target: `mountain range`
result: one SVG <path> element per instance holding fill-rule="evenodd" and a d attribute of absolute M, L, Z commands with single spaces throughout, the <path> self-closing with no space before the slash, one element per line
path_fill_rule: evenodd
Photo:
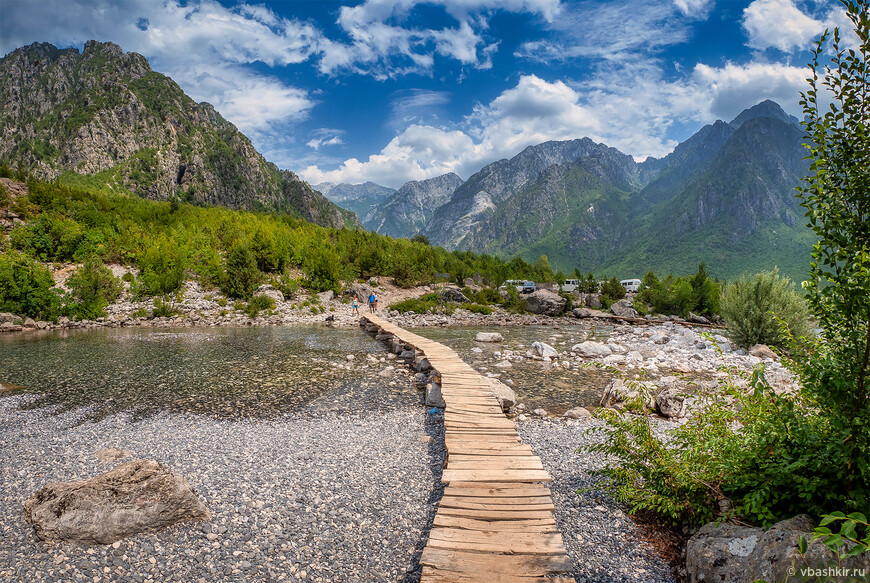
<path fill-rule="evenodd" d="M 545 255 L 553 266 L 567 272 L 574 270 L 638 278 L 646 272 L 685 274 L 704 262 L 709 272 L 726 279 L 776 266 L 795 281 L 804 279 L 814 238 L 806 225 L 794 190 L 808 170 L 800 123 L 772 101 L 764 101 L 727 122 L 721 120 L 703 127 L 662 159 L 650 158 L 638 163 L 631 156 L 587 138 L 542 143 L 525 149 L 516 156 L 489 164 L 460 184 L 448 195 L 441 191 L 407 200 L 399 195 L 424 183 L 446 184 L 440 177 L 404 186 L 362 218 L 366 228 L 395 236 L 425 235 L 431 243 L 453 249 L 488 253 L 503 257 L 518 255 L 532 262 Z M 395 219 L 397 209 L 415 216 L 411 222 Z"/>
<path fill-rule="evenodd" d="M 155 200 L 180 200 L 202 205 L 219 205 L 236 209 L 273 210 L 289 213 L 328 227 L 361 226 L 356 216 L 330 202 L 292 172 L 280 169 L 258 153 L 249 140 L 207 103 L 194 103 L 173 80 L 152 70 L 143 55 L 124 51 L 116 44 L 88 41 L 81 52 L 76 48 L 60 49 L 48 43 L 35 43 L 7 54 L 0 63 L 0 161 L 29 169 L 36 178 L 129 192 Z"/>
<path fill-rule="evenodd" d="M 157 200 L 177 200 L 232 208 L 286 212 L 324 226 L 366 228 L 395 237 L 425 236 L 431 243 L 453 250 L 466 250 L 536 261 L 544 254 L 556 269 L 636 278 L 651 269 L 659 273 L 688 274 L 704 261 L 710 273 L 725 278 L 776 266 L 795 280 L 803 279 L 814 238 L 805 224 L 794 190 L 808 170 L 800 124 L 772 101 L 761 102 L 728 122 L 721 121 L 705 126 L 663 158 L 636 162 L 631 156 L 587 138 L 534 144 L 512 158 L 490 163 L 464 181 L 454 173 L 407 183 L 397 190 L 372 183 L 310 185 L 262 158 L 248 139 L 207 103 L 195 103 L 169 78 L 151 70 L 146 58 L 109 43 L 88 41 L 81 52 L 38 42 L 11 52 L 0 61 L 0 162 L 29 169 L 38 178 L 129 193 Z"/>

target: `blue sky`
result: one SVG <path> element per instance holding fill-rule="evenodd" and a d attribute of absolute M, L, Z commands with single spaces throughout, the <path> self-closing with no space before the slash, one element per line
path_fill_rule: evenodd
<path fill-rule="evenodd" d="M 5 0 L 0 11 L 0 55 L 36 40 L 81 48 L 87 39 L 111 41 L 147 57 L 155 70 L 171 76 L 194 99 L 211 103 L 250 138 L 266 158 L 312 182 L 377 182 L 391 187 L 453 171 L 465 179 L 486 164 L 543 141 L 591 137 L 639 158 L 664 155 L 705 123 L 730 118 L 763 99 L 773 99 L 797 116 L 798 92 L 805 87 L 809 46 L 825 27 L 847 24 L 840 6 L 831 0 L 452 0 L 276 1 L 241 3 L 212 0 Z"/>

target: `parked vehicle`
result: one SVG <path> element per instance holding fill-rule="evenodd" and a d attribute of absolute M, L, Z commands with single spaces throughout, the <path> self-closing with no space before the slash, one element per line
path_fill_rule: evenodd
<path fill-rule="evenodd" d="M 642 284 L 641 279 L 626 279 L 619 282 L 625 288 L 627 292 L 631 293 L 635 293 L 639 291 Z"/>
<path fill-rule="evenodd" d="M 523 292 L 525 282 L 522 280 L 506 280 L 500 287 L 507 289 L 507 288 L 512 287 L 519 293 Z"/>
<path fill-rule="evenodd" d="M 567 293 L 571 293 L 577 291 L 579 284 L 579 279 L 566 279 L 564 284 L 561 287 L 561 291 Z"/>
<path fill-rule="evenodd" d="M 536 291 L 536 286 L 534 281 L 523 281 L 522 293 L 531 293 L 535 291 Z"/>

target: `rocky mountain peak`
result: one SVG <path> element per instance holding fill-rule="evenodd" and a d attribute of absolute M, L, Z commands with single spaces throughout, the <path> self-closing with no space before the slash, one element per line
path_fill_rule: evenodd
<path fill-rule="evenodd" d="M 736 129 L 748 121 L 753 119 L 765 117 L 779 120 L 796 126 L 800 128 L 800 122 L 796 117 L 788 115 L 776 102 L 770 100 L 766 100 L 742 112 L 730 122 L 730 125 Z"/>

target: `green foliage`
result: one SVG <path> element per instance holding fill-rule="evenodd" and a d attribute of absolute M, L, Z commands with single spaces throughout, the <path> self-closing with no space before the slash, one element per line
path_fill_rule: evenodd
<path fill-rule="evenodd" d="M 0 207 L 4 208 L 8 208 L 11 204 L 12 200 L 10 195 L 4 186 L 0 183 Z"/>
<path fill-rule="evenodd" d="M 472 303 L 463 306 L 463 308 L 473 313 L 479 314 L 488 315 L 492 314 L 493 309 L 489 306 Z"/>
<path fill-rule="evenodd" d="M 235 298 L 250 299 L 259 285 L 263 275 L 258 268 L 254 254 L 247 245 L 240 243 L 233 247 L 226 260 L 225 270 L 221 286 L 223 293 L 230 297 Z"/>
<path fill-rule="evenodd" d="M 450 315 L 455 311 L 456 307 L 455 303 L 443 301 L 437 293 L 426 294 L 418 298 L 412 298 L 393 304 L 388 309 L 395 310 L 401 313 L 410 313 L 424 314 L 428 312 L 444 314 Z"/>
<path fill-rule="evenodd" d="M 599 293 L 599 283 L 592 273 L 589 273 L 585 279 L 580 276 L 579 269 L 574 272 L 578 277 L 578 287 L 577 291 L 580 293 Z"/>
<path fill-rule="evenodd" d="M 85 261 L 68 279 L 66 284 L 71 290 L 71 301 L 63 308 L 66 314 L 82 319 L 94 319 L 105 315 L 104 308 L 119 297 L 123 289 L 122 284 L 103 263 L 98 256 L 90 256 Z"/>
<path fill-rule="evenodd" d="M 823 35 L 816 44 L 811 65 L 810 89 L 802 95 L 810 172 L 799 192 L 809 225 L 819 242 L 813 248 L 809 279 L 805 284 L 809 306 L 824 331 L 815 345 L 799 356 L 798 367 L 804 391 L 824 405 L 822 414 L 828 418 L 832 429 L 831 439 L 823 444 L 825 452 L 838 455 L 842 476 L 838 494 L 847 493 L 851 503 L 838 508 L 870 509 L 870 175 L 867 170 L 867 161 L 870 156 L 870 101 L 866 98 L 870 85 L 870 3 L 866 0 L 842 2 L 855 31 L 855 38 L 841 44 L 839 30 Z M 819 92 L 833 94 L 833 101 L 819 96 Z M 832 55 L 829 64 L 819 61 Z"/>
<path fill-rule="evenodd" d="M 165 299 L 155 298 L 154 303 L 154 308 L 150 314 L 150 318 L 166 317 L 167 318 L 179 314 L 179 312 L 171 302 Z"/>
<path fill-rule="evenodd" d="M 602 296 L 612 303 L 621 299 L 624 298 L 627 292 L 624 286 L 620 284 L 618 280 L 614 277 L 602 283 L 601 288 Z"/>
<path fill-rule="evenodd" d="M 289 270 L 285 269 L 277 278 L 273 277 L 271 283 L 275 289 L 279 290 L 284 296 L 286 300 L 292 299 L 297 293 L 301 285 L 298 279 L 293 277 Z"/>
<path fill-rule="evenodd" d="M 426 236 L 418 233 L 409 239 L 413 242 L 419 243 L 428 246 L 430 245 L 430 242 Z"/>
<path fill-rule="evenodd" d="M 264 296 L 254 296 L 249 300 L 244 312 L 252 319 L 256 318 L 262 310 L 273 310 L 276 306 L 275 302 L 272 298 Z"/>
<path fill-rule="evenodd" d="M 508 286 L 506 290 L 508 297 L 502 303 L 503 308 L 507 311 L 511 313 L 521 314 L 526 312 L 526 302 L 524 298 L 522 298 L 513 286 Z"/>
<path fill-rule="evenodd" d="M 648 271 L 642 280 L 643 284 L 634 305 L 649 305 L 652 313 L 671 315 L 679 315 L 686 318 L 690 312 L 708 317 L 715 316 L 720 310 L 720 286 L 718 282 L 710 279 L 707 275 L 704 263 L 699 265 L 697 273 L 693 276 L 675 278 L 672 274 L 660 280 L 652 271 Z"/>
<path fill-rule="evenodd" d="M 496 288 L 482 288 L 472 295 L 474 297 L 468 296 L 477 303 L 483 305 L 496 304 L 500 304 L 503 300 L 501 296 Z"/>
<path fill-rule="evenodd" d="M 67 219 L 54 213 L 42 213 L 38 218 L 30 221 L 24 226 L 20 226 L 12 231 L 11 237 L 13 246 L 42 261 L 71 261 L 75 259 L 84 239 L 84 230 L 80 224 L 75 221 Z"/>
<path fill-rule="evenodd" d="M 770 272 L 764 272 L 748 278 L 742 278 L 726 286 L 720 301 L 720 308 L 732 338 L 739 346 L 748 347 L 758 343 L 782 347 L 786 345 L 789 334 L 781 328 L 783 323 L 791 335 L 797 338 L 809 337 L 813 334 L 808 323 L 809 313 L 804 299 L 795 290 L 790 280 L 780 275 L 777 269 Z"/>
<path fill-rule="evenodd" d="M 375 276 L 386 274 L 388 270 L 388 264 L 386 255 L 384 251 L 373 245 L 364 249 L 360 254 L 357 263 L 359 270 L 360 276 L 366 279 Z M 409 266 L 406 262 L 403 266 Z"/>
<path fill-rule="evenodd" d="M 153 296 L 161 296 L 170 294 L 178 290 L 184 280 L 187 266 L 186 250 L 179 246 L 174 239 L 161 237 L 150 246 L 141 251 L 138 258 L 138 266 L 140 270 L 139 281 L 139 291 L 142 295 Z"/>
<path fill-rule="evenodd" d="M 836 511 L 832 513 L 824 515 L 819 525 L 814 531 L 812 540 L 821 539 L 828 548 L 836 553 L 840 560 L 870 552 L 870 525 L 866 515 L 860 512 L 856 512 L 846 515 L 842 512 Z M 836 522 L 840 522 L 840 531 L 835 533 L 828 526 Z M 802 539 L 800 545 L 802 555 L 806 550 L 806 541 Z"/>
<path fill-rule="evenodd" d="M 319 243 L 307 246 L 302 266 L 306 276 L 306 287 L 315 292 L 331 290 L 338 292 L 342 273 L 341 257 L 332 247 Z"/>
<path fill-rule="evenodd" d="M 10 250 L 0 255 L 0 311 L 12 312 L 20 316 L 43 320 L 56 320 L 60 307 L 60 297 L 54 286 L 54 281 L 49 270 L 32 259 L 16 251 Z"/>

